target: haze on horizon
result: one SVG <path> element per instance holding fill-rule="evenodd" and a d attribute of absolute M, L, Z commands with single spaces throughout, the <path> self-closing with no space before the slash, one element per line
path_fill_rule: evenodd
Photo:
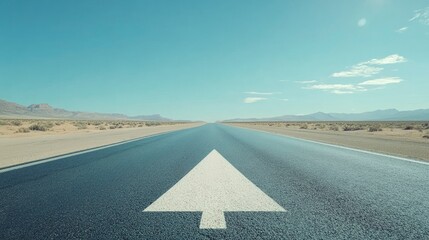
<path fill-rule="evenodd" d="M 7 0 L 0 2 L 0 99 L 27 105 L 35 103 L 48 103 L 55 107 L 78 111 L 120 113 L 129 115 L 160 114 L 168 118 L 212 121 L 225 119 L 305 114 L 317 112 L 361 112 L 393 108 L 404 110 L 428 108 L 429 70 L 429 3 L 425 1 L 366 0 L 362 1 L 296 1 L 169 1 L 35 1 L 24 2 Z"/>

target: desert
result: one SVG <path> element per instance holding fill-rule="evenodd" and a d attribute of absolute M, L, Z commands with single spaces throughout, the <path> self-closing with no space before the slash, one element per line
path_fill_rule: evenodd
<path fill-rule="evenodd" d="M 315 122 L 311 122 L 225 122 L 233 126 L 241 127 L 294 137 L 326 143 L 381 153 L 396 156 L 429 161 L 429 121 L 337 121 L 333 122 L 321 121 Z"/>
<path fill-rule="evenodd" d="M 202 124 L 197 122 L 165 122 L 143 121 L 109 120 L 77 120 L 55 119 L 0 119 L 0 150 L 1 154 L 0 163 L 0 168 L 3 168 L 47 158 L 83 150 L 143 137 L 197 126 Z"/>

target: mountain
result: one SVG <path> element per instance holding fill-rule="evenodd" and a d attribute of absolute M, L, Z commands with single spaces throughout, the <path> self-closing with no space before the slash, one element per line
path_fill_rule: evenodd
<path fill-rule="evenodd" d="M 369 112 L 349 114 L 339 113 L 330 113 L 330 115 L 337 119 L 347 121 L 368 121 L 372 120 L 377 121 L 387 121 L 391 120 L 404 121 L 408 121 L 415 120 L 413 121 L 429 120 L 429 109 L 422 109 L 407 111 L 399 111 L 395 109 L 388 109 L 384 110 L 378 110 Z"/>
<path fill-rule="evenodd" d="M 172 121 L 171 119 L 165 118 L 158 114 L 153 114 L 155 115 L 142 115 L 131 117 L 129 118 L 131 119 L 138 120 L 155 121 Z"/>
<path fill-rule="evenodd" d="M 305 115 L 287 115 L 275 117 L 267 118 L 249 118 L 245 119 L 241 118 L 237 119 L 225 120 L 225 122 L 242 122 L 249 121 L 247 122 L 258 121 L 429 121 L 429 109 L 422 109 L 407 111 L 399 111 L 395 109 L 388 109 L 386 110 L 378 110 L 369 112 L 357 113 L 327 113 L 319 112 L 311 114 Z"/>
<path fill-rule="evenodd" d="M 405 111 L 399 112 L 397 117 L 395 118 L 398 120 L 412 119 L 417 120 L 424 121 L 429 120 L 429 109 L 418 109 L 420 110 L 409 111 Z"/>
<path fill-rule="evenodd" d="M 131 117 L 123 114 L 97 113 L 93 112 L 88 112 L 70 111 L 58 108 L 54 108 L 49 105 L 45 103 L 39 104 L 32 104 L 27 107 L 16 103 L 10 102 L 5 101 L 0 99 L 0 117 L 11 118 L 43 118 L 66 119 L 93 120 L 134 120 L 157 121 L 175 121 L 170 119 L 162 117 L 158 114 L 154 115 L 143 115 Z"/>
<path fill-rule="evenodd" d="M 391 119 L 395 119 L 398 115 L 401 112 L 395 109 L 388 109 L 386 110 L 378 110 L 369 112 L 359 113 L 353 113 L 349 114 L 341 113 L 330 113 L 328 114 L 337 119 L 346 120 L 353 120 L 357 121 L 362 120 L 376 120 Z"/>
<path fill-rule="evenodd" d="M 27 113 L 28 113 L 28 109 L 24 106 L 14 103 L 5 101 L 0 99 L 0 115 L 12 116 L 15 115 L 23 115 Z"/>

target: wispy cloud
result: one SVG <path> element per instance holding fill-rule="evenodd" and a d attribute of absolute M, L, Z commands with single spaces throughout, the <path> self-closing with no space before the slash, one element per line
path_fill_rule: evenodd
<path fill-rule="evenodd" d="M 284 99 L 280 99 L 278 100 L 285 101 L 289 101 L 289 99 L 283 98 Z"/>
<path fill-rule="evenodd" d="M 304 87 L 304 89 L 308 89 L 319 90 L 330 92 L 336 94 L 352 94 L 358 92 L 364 92 L 370 90 L 374 90 L 389 84 L 399 83 L 403 80 L 398 77 L 387 77 L 385 78 L 381 78 L 369 80 L 356 84 L 318 84 L 307 87 Z"/>
<path fill-rule="evenodd" d="M 248 97 L 244 98 L 243 102 L 248 104 L 253 103 L 255 103 L 261 101 L 267 100 L 267 98 L 255 97 Z"/>
<path fill-rule="evenodd" d="M 409 27 L 403 27 L 398 29 L 394 32 L 400 33 L 404 33 L 408 28 Z"/>
<path fill-rule="evenodd" d="M 313 85 L 308 88 L 311 89 L 328 90 L 354 90 L 361 89 L 363 88 L 352 84 L 316 84 L 318 85 Z"/>
<path fill-rule="evenodd" d="M 403 80 L 398 77 L 388 77 L 386 78 L 382 78 L 371 80 L 365 81 L 358 84 L 359 85 L 364 85 L 369 86 L 367 85 L 375 86 L 379 86 L 396 83 L 399 83 Z"/>
<path fill-rule="evenodd" d="M 256 103 L 256 102 L 268 100 L 270 98 L 265 97 L 262 97 L 263 96 L 269 96 L 279 94 L 283 94 L 280 92 L 263 92 L 250 91 L 246 92 L 242 92 L 245 94 L 254 95 L 257 95 L 254 97 L 247 97 L 243 99 L 243 102 L 246 103 Z M 261 97 L 256 97 L 257 96 L 261 96 Z"/>
<path fill-rule="evenodd" d="M 351 84 L 317 84 L 306 88 L 306 89 L 310 89 L 326 91 L 336 94 L 353 94 L 353 93 L 366 91 L 368 90 L 364 87 L 359 85 Z"/>
<path fill-rule="evenodd" d="M 380 67 L 369 66 L 367 65 L 362 65 L 358 64 L 351 67 L 351 69 L 344 71 L 332 73 L 332 77 L 369 77 L 378 73 L 384 69 Z"/>
<path fill-rule="evenodd" d="M 281 94 L 281 92 L 257 92 L 252 91 L 248 92 L 244 92 L 245 94 L 258 95 L 268 95 Z"/>
<path fill-rule="evenodd" d="M 359 64 L 377 65 L 382 65 L 391 64 L 402 63 L 407 61 L 406 58 L 397 54 L 393 54 L 381 59 L 372 59 L 366 62 L 361 63 Z"/>
<path fill-rule="evenodd" d="M 307 80 L 305 81 L 295 81 L 295 83 L 306 84 L 315 83 L 318 81 L 314 80 Z"/>
<path fill-rule="evenodd" d="M 339 72 L 332 73 L 332 77 L 369 77 L 377 74 L 383 70 L 383 68 L 378 66 L 381 65 L 394 64 L 398 63 L 407 62 L 406 58 L 397 54 L 393 54 L 384 58 L 378 59 L 371 59 L 371 60 L 359 63 L 353 66 L 348 70 Z"/>
<path fill-rule="evenodd" d="M 427 8 L 419 9 L 414 11 L 414 16 L 410 19 L 409 20 L 410 22 L 415 21 L 417 21 L 425 25 L 428 25 L 429 27 L 429 7 L 425 7 Z"/>
<path fill-rule="evenodd" d="M 331 91 L 332 93 L 337 94 L 352 94 L 355 92 L 351 91 L 338 90 L 335 90 Z"/>
<path fill-rule="evenodd" d="M 366 18 L 362 18 L 358 20 L 357 24 L 360 28 L 361 27 L 365 26 L 367 22 Z"/>

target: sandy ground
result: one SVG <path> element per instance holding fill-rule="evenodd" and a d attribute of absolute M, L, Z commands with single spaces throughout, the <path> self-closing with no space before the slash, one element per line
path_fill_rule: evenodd
<path fill-rule="evenodd" d="M 365 150 L 397 156 L 429 161 L 429 139 L 422 138 L 422 134 L 417 131 L 409 131 L 398 129 L 386 129 L 380 132 L 352 131 L 348 132 L 301 129 L 272 125 L 272 126 L 247 123 L 227 123 L 234 126 L 254 129 L 269 132 L 305 139 L 327 143 Z"/>
<path fill-rule="evenodd" d="M 101 146 L 160 133 L 176 130 L 184 129 L 202 125 L 202 123 L 184 123 L 182 124 L 138 127 L 128 128 L 121 128 L 104 130 L 88 129 L 84 129 L 77 131 L 69 131 L 70 126 L 63 124 L 54 130 L 45 132 L 37 131 L 26 133 L 16 133 L 12 130 L 8 131 L 3 131 L 0 137 L 0 168 L 6 167 L 64 154 Z"/>

